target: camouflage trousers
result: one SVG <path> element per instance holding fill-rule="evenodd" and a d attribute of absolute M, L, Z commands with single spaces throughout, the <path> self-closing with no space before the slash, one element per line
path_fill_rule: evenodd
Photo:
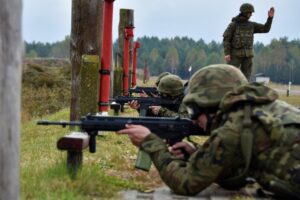
<path fill-rule="evenodd" d="M 252 57 L 238 57 L 232 56 L 230 61 L 226 64 L 228 64 L 232 65 L 240 69 L 248 80 L 249 82 L 250 80 L 250 78 L 252 70 Z"/>

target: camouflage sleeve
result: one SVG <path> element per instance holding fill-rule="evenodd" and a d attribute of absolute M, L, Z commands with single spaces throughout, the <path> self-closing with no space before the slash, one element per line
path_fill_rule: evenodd
<path fill-rule="evenodd" d="M 158 116 L 163 117 L 174 117 L 178 116 L 178 113 L 174 111 L 168 109 L 164 107 L 162 107 L 159 109 Z"/>
<path fill-rule="evenodd" d="M 180 104 L 180 106 L 178 110 L 178 112 L 173 111 L 168 109 L 164 107 L 160 107 L 162 108 L 159 110 L 158 116 L 163 117 L 175 117 L 180 116 L 182 118 L 188 118 L 189 116 L 187 111 L 184 105 L 185 104 Z"/>
<path fill-rule="evenodd" d="M 233 36 L 235 29 L 235 25 L 232 21 L 228 26 L 223 34 L 223 39 L 224 51 L 224 55 L 230 55 L 231 53 L 231 44 Z"/>
<path fill-rule="evenodd" d="M 181 118 L 189 118 L 190 117 L 187 110 L 186 106 L 183 104 L 181 104 L 179 108 L 179 109 L 178 113 Z"/>
<path fill-rule="evenodd" d="M 268 33 L 270 31 L 273 19 L 273 17 L 268 17 L 268 18 L 265 24 L 261 24 L 259 23 L 253 22 L 254 26 L 254 33 Z"/>
<path fill-rule="evenodd" d="M 233 155 L 236 149 L 237 143 L 234 143 L 235 140 L 230 138 L 223 141 L 217 134 L 213 134 L 195 153 L 191 155 L 190 159 L 186 161 L 181 160 L 173 156 L 168 150 L 164 142 L 154 134 L 150 134 L 143 142 L 140 148 L 149 153 L 155 166 L 159 172 L 162 179 L 175 193 L 183 195 L 195 195 L 207 187 L 212 183 L 217 181 L 219 177 L 221 177 L 225 169 L 229 167 L 230 163 L 233 163 Z"/>

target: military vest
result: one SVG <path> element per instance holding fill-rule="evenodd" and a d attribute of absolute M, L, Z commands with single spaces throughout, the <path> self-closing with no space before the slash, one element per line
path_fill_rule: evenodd
<path fill-rule="evenodd" d="M 241 147 L 249 145 L 252 150 L 247 150 L 242 154 L 246 160 L 246 168 L 240 176 L 235 177 L 220 181 L 219 184 L 226 188 L 232 189 L 246 184 L 245 180 L 247 174 L 254 177 L 263 187 L 268 189 L 276 195 L 283 197 L 289 197 L 293 199 L 300 199 L 300 143 L 300 111 L 282 101 L 278 100 L 270 104 L 258 106 L 251 106 L 251 111 L 245 112 L 245 117 L 244 122 L 251 115 L 252 120 L 259 122 L 260 125 L 268 135 L 269 140 L 265 141 L 256 136 L 247 141 L 243 144 L 241 143 Z M 292 169 L 295 163 L 298 163 L 299 168 Z M 252 134 L 257 135 L 253 132 L 260 130 L 251 130 Z M 241 136 L 241 140 L 243 140 L 243 135 L 244 129 Z M 256 143 L 252 141 L 256 139 Z M 249 126 L 244 128 L 249 128 Z M 247 163 L 247 158 L 249 159 Z"/>
<path fill-rule="evenodd" d="M 250 22 L 242 23 L 234 22 L 236 28 L 235 29 L 232 40 L 232 54 L 239 57 L 253 57 L 253 52 L 254 32 L 254 25 Z"/>

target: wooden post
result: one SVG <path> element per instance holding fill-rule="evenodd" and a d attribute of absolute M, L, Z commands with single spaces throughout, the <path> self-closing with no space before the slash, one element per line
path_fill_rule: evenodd
<path fill-rule="evenodd" d="M 81 68 L 82 55 L 101 55 L 102 37 L 102 30 L 103 8 L 103 1 L 95 0 L 91 0 L 87 1 L 83 0 L 72 0 L 72 12 L 70 52 L 70 58 L 72 66 L 71 81 L 72 79 L 71 94 L 71 101 L 70 116 L 70 120 L 78 120 L 80 117 L 80 113 L 84 113 L 79 109 L 83 106 L 80 106 L 82 98 L 91 98 L 88 96 L 80 96 L 79 94 L 80 88 L 85 88 L 85 85 L 81 83 L 81 75 L 80 77 L 82 66 Z M 99 73 L 95 74 L 92 74 L 98 78 L 95 78 L 97 82 L 93 83 L 94 87 L 95 96 L 99 97 L 98 95 Z M 97 109 L 99 105 L 95 104 L 95 109 Z"/>
<path fill-rule="evenodd" d="M 117 96 L 122 95 L 123 91 L 122 92 L 123 84 L 123 69 L 124 65 L 123 61 L 124 55 L 123 48 L 124 50 L 124 39 L 125 27 L 134 26 L 134 11 L 131 9 L 120 9 L 120 17 L 118 35 L 118 48 L 117 61 L 117 65 L 115 66 L 114 73 L 113 95 L 113 97 Z M 130 61 L 129 62 L 129 66 L 131 66 L 130 63 L 132 63 L 132 61 Z M 132 60 L 132 56 L 130 56 L 130 59 Z M 132 44 L 131 47 L 132 49 Z"/>
<path fill-rule="evenodd" d="M 11 200 L 19 199 L 19 153 L 20 123 L 21 81 L 21 65 L 23 49 L 23 42 L 21 32 L 22 0 L 0 0 L 0 70 L 0 128 L 1 132 L 0 135 L 0 199 L 13 199 Z"/>

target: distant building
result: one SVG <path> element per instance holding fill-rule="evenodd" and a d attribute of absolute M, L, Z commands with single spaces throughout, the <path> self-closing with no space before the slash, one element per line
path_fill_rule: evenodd
<path fill-rule="evenodd" d="M 266 76 L 262 73 L 257 73 L 259 74 L 255 74 L 253 78 L 254 80 L 252 81 L 259 83 L 264 83 L 265 85 L 269 83 L 270 81 L 270 77 Z"/>

